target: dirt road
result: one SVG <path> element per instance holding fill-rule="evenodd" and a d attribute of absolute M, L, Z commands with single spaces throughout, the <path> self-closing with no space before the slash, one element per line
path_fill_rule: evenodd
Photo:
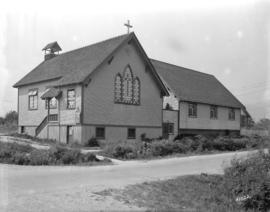
<path fill-rule="evenodd" d="M 47 167 L 43 166 L 34 167 L 32 166 L 0 165 L 0 211 L 59 211 L 83 211 L 130 210 L 137 210 L 140 209 L 109 198 L 100 197 L 92 192 L 112 188 L 121 188 L 127 185 L 156 180 L 172 178 L 177 176 L 193 174 L 208 173 L 222 173 L 223 168 L 228 165 L 230 160 L 235 157 L 236 153 L 223 153 L 223 154 L 196 156 L 155 160 L 149 161 L 133 161 L 123 162 L 116 165 L 89 167 L 67 166 L 51 166 Z M 237 157 L 245 157 L 249 152 L 238 152 Z"/>

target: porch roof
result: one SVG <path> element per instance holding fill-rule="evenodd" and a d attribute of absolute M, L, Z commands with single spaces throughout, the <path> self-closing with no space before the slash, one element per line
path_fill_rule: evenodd
<path fill-rule="evenodd" d="M 61 91 L 60 91 L 57 89 L 53 87 L 51 88 L 46 89 L 44 93 L 42 94 L 41 99 L 50 99 L 56 97 L 54 98 L 58 98 L 61 94 Z"/>

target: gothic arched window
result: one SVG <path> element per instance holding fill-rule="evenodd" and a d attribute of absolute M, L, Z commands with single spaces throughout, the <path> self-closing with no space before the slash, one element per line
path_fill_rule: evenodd
<path fill-rule="evenodd" d="M 115 87 L 114 94 L 115 102 L 121 102 L 122 100 L 122 78 L 120 74 L 118 73 L 115 78 Z"/>
<path fill-rule="evenodd" d="M 133 82 L 133 103 L 136 104 L 140 104 L 140 82 L 138 77 L 136 77 Z"/>
<path fill-rule="evenodd" d="M 138 77 L 133 77 L 133 74 L 131 69 L 129 65 L 125 68 L 125 69 L 122 76 L 119 72 L 115 77 L 114 82 L 114 99 L 116 103 L 122 103 L 138 105 L 140 104 L 140 81 Z"/>
<path fill-rule="evenodd" d="M 122 84 L 123 88 L 122 90 L 123 96 L 123 102 L 126 103 L 132 103 L 133 91 L 133 79 L 132 72 L 129 66 L 126 66 L 128 67 L 124 70 L 123 77 L 123 86 Z"/>

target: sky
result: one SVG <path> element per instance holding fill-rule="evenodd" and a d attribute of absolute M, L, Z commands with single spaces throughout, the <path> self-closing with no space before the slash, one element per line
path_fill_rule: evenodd
<path fill-rule="evenodd" d="M 134 31 L 149 57 L 215 75 L 246 107 L 255 120 L 262 118 L 270 118 L 270 9 L 270 1 L 260 0 L 174 0 L 161 1 L 155 0 L 142 1 L 114 0 L 84 1 L 80 0 L 72 1 L 50 0 L 42 1 L 32 0 L 16 1 L 11 0 L 1 3 L 0 14 L 0 116 L 11 110 L 17 110 L 17 90 L 11 86 L 44 60 L 44 54 L 41 49 L 49 42 L 57 41 L 64 52 L 94 43 L 108 38 L 126 33 L 125 22 L 129 19 L 133 26 L 132 31 Z"/>

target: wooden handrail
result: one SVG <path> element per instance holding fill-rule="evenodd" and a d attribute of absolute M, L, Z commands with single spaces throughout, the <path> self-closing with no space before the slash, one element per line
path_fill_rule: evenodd
<path fill-rule="evenodd" d="M 36 128 L 35 133 L 36 136 L 40 133 L 43 128 L 47 125 L 48 121 L 47 115 L 42 121 L 38 127 Z"/>

